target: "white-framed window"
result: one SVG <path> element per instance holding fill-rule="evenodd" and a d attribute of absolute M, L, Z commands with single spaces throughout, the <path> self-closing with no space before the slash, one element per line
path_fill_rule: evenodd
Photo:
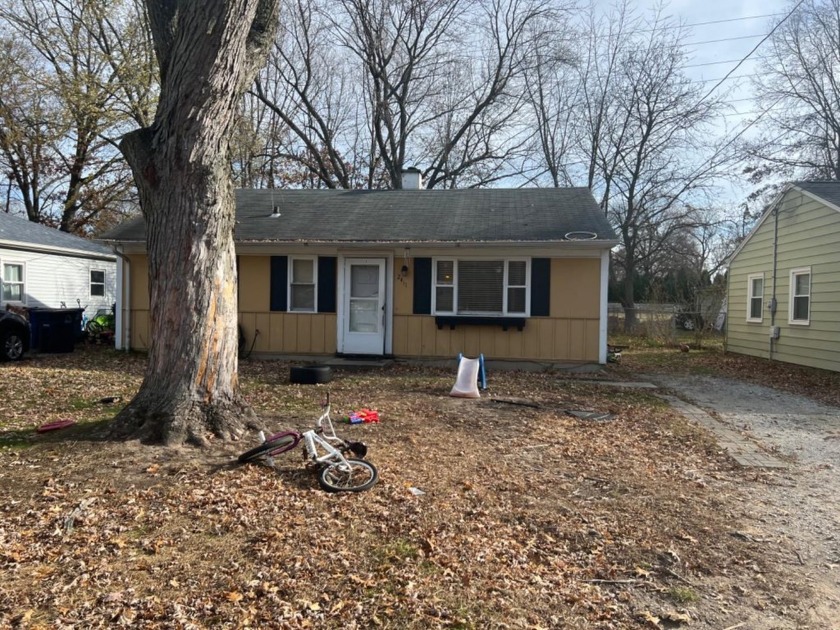
<path fill-rule="evenodd" d="M 288 297 L 289 311 L 298 312 L 317 312 L 317 259 L 313 257 L 289 257 L 289 282 Z"/>
<path fill-rule="evenodd" d="M 508 258 L 481 259 L 477 258 L 449 259 L 434 259 L 433 280 L 433 314 L 500 316 L 529 316 L 530 276 L 530 259 Z"/>
<path fill-rule="evenodd" d="M 745 319 L 749 322 L 762 322 L 763 318 L 764 288 L 764 275 L 763 274 L 753 274 L 748 276 L 747 318 Z"/>
<path fill-rule="evenodd" d="M 90 297 L 105 297 L 105 270 L 100 270 L 90 269 Z"/>
<path fill-rule="evenodd" d="M 24 304 L 26 295 L 25 290 L 25 264 L 21 262 L 5 262 L 2 266 L 2 301 L 6 303 L 13 302 Z"/>
<path fill-rule="evenodd" d="M 811 267 L 806 268 L 794 269 L 790 272 L 789 324 L 797 325 L 808 325 L 810 321 L 811 277 Z"/>

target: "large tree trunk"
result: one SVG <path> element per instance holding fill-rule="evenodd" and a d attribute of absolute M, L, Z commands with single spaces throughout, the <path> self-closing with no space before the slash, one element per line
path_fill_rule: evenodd
<path fill-rule="evenodd" d="M 137 395 L 112 423 L 111 436 L 119 438 L 138 438 L 148 442 L 205 444 L 212 437 L 227 439 L 238 436 L 255 418 L 240 396 L 237 357 L 237 285 L 233 236 L 235 210 L 229 158 L 229 141 L 237 105 L 268 52 L 276 19 L 276 0 L 146 0 L 161 72 L 161 93 L 154 124 L 126 135 L 120 146 L 133 171 L 147 228 L 150 298 L 150 350 L 146 376 Z"/>

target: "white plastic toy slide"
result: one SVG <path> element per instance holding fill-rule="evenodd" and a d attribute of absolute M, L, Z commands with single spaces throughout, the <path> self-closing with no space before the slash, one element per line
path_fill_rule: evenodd
<path fill-rule="evenodd" d="M 468 398 L 479 398 L 480 396 L 478 389 L 478 378 L 481 362 L 479 358 L 473 359 L 464 357 L 459 360 L 456 382 L 450 393 L 450 396 Z"/>

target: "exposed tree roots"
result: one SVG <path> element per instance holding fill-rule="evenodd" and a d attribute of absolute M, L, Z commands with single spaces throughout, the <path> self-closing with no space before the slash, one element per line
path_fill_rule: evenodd
<path fill-rule="evenodd" d="M 158 401 L 144 401 L 138 396 L 114 418 L 109 428 L 108 437 L 115 440 L 138 440 L 143 443 L 175 446 L 186 444 L 205 446 L 215 439 L 226 440 L 236 440 L 248 429 L 255 430 L 259 428 L 256 415 L 251 408 L 242 401 L 217 401 L 211 404 L 191 400 L 167 401 L 162 404 Z"/>

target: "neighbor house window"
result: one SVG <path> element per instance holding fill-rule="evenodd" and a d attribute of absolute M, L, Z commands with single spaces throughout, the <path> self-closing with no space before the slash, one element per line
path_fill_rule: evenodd
<path fill-rule="evenodd" d="M 317 270 L 315 258 L 290 258 L 289 267 L 289 310 L 300 312 L 314 312 L 316 308 L 316 297 Z"/>
<path fill-rule="evenodd" d="M 811 268 L 793 269 L 790 274 L 790 324 L 796 324 L 805 325 L 809 324 L 810 312 L 811 280 Z"/>
<path fill-rule="evenodd" d="M 763 307 L 764 279 L 763 274 L 756 274 L 748 276 L 747 322 L 761 322 L 763 318 Z"/>
<path fill-rule="evenodd" d="M 434 313 L 439 314 L 482 315 L 527 315 L 528 293 L 529 261 L 520 259 L 440 259 L 435 261 L 434 278 Z"/>
<path fill-rule="evenodd" d="M 90 297 L 105 297 L 105 271 L 101 270 L 90 270 Z"/>
<path fill-rule="evenodd" d="M 25 291 L 24 288 L 24 267 L 23 263 L 6 263 L 3 265 L 2 286 L 2 298 L 4 302 L 24 302 Z"/>

